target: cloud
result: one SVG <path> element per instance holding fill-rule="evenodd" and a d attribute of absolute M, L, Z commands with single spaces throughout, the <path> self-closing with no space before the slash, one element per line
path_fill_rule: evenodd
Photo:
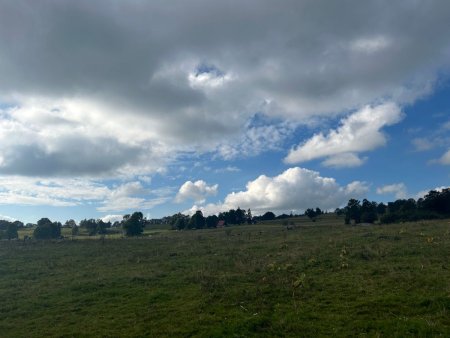
<path fill-rule="evenodd" d="M 245 131 L 241 137 L 236 137 L 236 140 L 218 146 L 218 154 L 223 158 L 227 160 L 243 157 L 255 156 L 265 151 L 272 150 L 281 150 L 284 142 L 296 127 L 296 124 L 283 122 L 279 123 L 274 122 L 271 124 L 264 124 L 255 126 L 249 125 L 245 128 Z"/>
<path fill-rule="evenodd" d="M 170 7 L 162 0 L 148 2 L 72 1 L 41 1 L 26 0 L 0 3 L 0 79 L 0 103 L 15 107 L 1 113 L 0 135 L 6 135 L 0 142 L 0 173 L 55 177 L 149 174 L 158 171 L 179 154 L 187 151 L 216 152 L 225 158 L 248 156 L 281 145 L 263 136 L 286 137 L 278 130 L 246 128 L 246 124 L 256 112 L 293 123 L 307 123 L 315 117 L 333 117 L 366 104 L 388 99 L 399 104 L 412 102 L 431 90 L 439 72 L 449 66 L 449 35 L 445 34 L 450 6 L 446 1 L 414 4 L 368 1 L 363 3 L 331 4 L 325 1 L 290 1 L 280 4 L 265 0 L 227 3 L 202 0 L 179 2 Z M 253 146 L 245 149 L 245 140 L 250 140 Z M 293 154 L 289 163 L 298 163 Z"/>
<path fill-rule="evenodd" d="M 247 183 L 246 190 L 232 193 L 227 195 L 223 203 L 215 204 L 210 204 L 203 206 L 194 205 L 190 210 L 186 211 L 192 213 L 199 209 L 203 210 L 207 214 L 215 214 L 219 212 L 239 207 L 245 209 L 251 208 L 252 212 L 256 214 L 260 214 L 267 211 L 280 212 L 286 212 L 295 211 L 299 212 L 311 207 L 319 207 L 325 210 L 330 210 L 343 205 L 351 198 L 362 198 L 368 191 L 367 183 L 355 181 L 345 186 L 339 185 L 334 178 L 322 177 L 319 172 L 297 167 L 288 169 L 279 175 L 274 177 L 270 177 L 262 175 L 254 180 Z"/>
<path fill-rule="evenodd" d="M 337 168 L 356 167 L 363 165 L 367 159 L 367 157 L 361 158 L 356 155 L 357 154 L 351 153 L 344 153 L 335 155 L 329 157 L 324 161 L 322 163 L 324 166 Z"/>
<path fill-rule="evenodd" d="M 407 189 L 404 183 L 395 183 L 397 184 L 385 185 L 376 189 L 377 194 L 394 194 L 395 198 L 398 199 L 404 199 L 408 197 Z"/>
<path fill-rule="evenodd" d="M 438 163 L 445 165 L 450 165 L 450 148 L 447 152 L 442 155 L 440 159 L 437 160 Z"/>
<path fill-rule="evenodd" d="M 176 196 L 175 201 L 179 203 L 189 199 L 193 200 L 197 203 L 204 203 L 207 196 L 213 196 L 217 194 L 218 190 L 218 184 L 208 186 L 204 180 L 199 180 L 195 182 L 190 181 L 186 181 L 180 188 Z"/>
<path fill-rule="evenodd" d="M 220 173 L 231 172 L 240 172 L 241 170 L 241 169 L 235 166 L 227 166 L 223 168 L 219 168 L 213 171 L 216 173 Z"/>
<path fill-rule="evenodd" d="M 411 141 L 416 151 L 426 151 L 432 149 L 434 146 L 432 142 L 429 139 L 421 137 L 422 138 L 415 138 Z"/>
<path fill-rule="evenodd" d="M 3 220 L 11 222 L 15 221 L 17 219 L 8 216 L 2 215 L 0 215 L 0 220 Z"/>
<path fill-rule="evenodd" d="M 167 196 L 167 189 L 163 190 L 151 190 L 143 186 L 141 182 L 135 181 L 123 183 L 109 188 L 105 183 L 86 179 L 73 179 L 36 178 L 16 176 L 0 176 L 0 204 L 7 205 L 23 205 L 38 206 L 42 205 L 60 207 L 72 207 L 89 204 L 97 205 L 97 210 L 102 212 L 151 209 L 155 206 L 167 202 L 172 198 Z"/>
<path fill-rule="evenodd" d="M 386 144 L 386 136 L 380 131 L 383 127 L 392 125 L 398 122 L 404 117 L 399 107 L 393 103 L 387 103 L 375 107 L 367 106 L 360 110 L 341 120 L 341 126 L 337 129 L 331 130 L 325 135 L 322 133 L 316 134 L 311 138 L 290 151 L 288 155 L 285 159 L 285 163 L 299 163 L 325 157 L 324 165 L 331 165 L 335 164 L 344 165 L 343 160 L 350 159 L 346 166 L 361 165 L 362 160 L 357 157 L 356 153 L 372 150 Z M 341 155 L 337 159 L 335 155 Z"/>
<path fill-rule="evenodd" d="M 101 218 L 103 222 L 107 223 L 110 222 L 113 224 L 113 223 L 122 221 L 123 217 L 123 215 L 107 215 Z"/>

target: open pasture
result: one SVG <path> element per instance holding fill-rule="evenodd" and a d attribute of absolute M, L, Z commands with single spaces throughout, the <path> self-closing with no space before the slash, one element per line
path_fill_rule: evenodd
<path fill-rule="evenodd" d="M 279 222 L 206 230 L 181 231 L 151 230 L 143 238 L 69 239 L 57 241 L 0 241 L 0 336 L 6 337 L 153 337 L 196 336 L 200 337 L 347 336 L 450 336 L 450 225 L 448 221 L 419 222 L 393 225 L 345 226 L 342 220 L 327 215 L 313 222 L 297 218 L 294 230 L 288 230 Z"/>

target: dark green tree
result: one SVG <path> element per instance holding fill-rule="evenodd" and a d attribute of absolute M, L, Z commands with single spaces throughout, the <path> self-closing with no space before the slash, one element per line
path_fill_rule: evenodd
<path fill-rule="evenodd" d="M 126 236 L 137 236 L 142 234 L 143 232 L 145 223 L 144 218 L 142 212 L 134 212 L 132 215 L 126 218 L 124 217 L 123 226 Z"/>
<path fill-rule="evenodd" d="M 364 199 L 361 206 L 361 218 L 362 222 L 367 223 L 373 223 L 378 219 L 377 210 L 377 203 L 375 202 L 371 202 L 366 199 Z"/>
<path fill-rule="evenodd" d="M 237 224 L 241 225 L 239 224 L 245 223 L 246 219 L 246 217 L 245 210 L 240 209 L 240 207 L 238 207 L 235 212 L 236 221 L 236 225 Z"/>
<path fill-rule="evenodd" d="M 314 221 L 317 214 L 315 210 L 311 208 L 308 208 L 307 210 L 306 208 L 305 215 L 308 217 L 312 220 Z"/>
<path fill-rule="evenodd" d="M 202 211 L 198 210 L 197 210 L 193 216 L 191 218 L 189 222 L 189 228 L 192 229 L 201 229 L 205 227 L 205 219 L 202 213 Z"/>
<path fill-rule="evenodd" d="M 209 228 L 214 228 L 216 227 L 219 220 L 218 216 L 214 215 L 209 215 L 211 216 L 206 217 L 205 221 L 206 223 L 206 227 Z"/>
<path fill-rule="evenodd" d="M 361 222 L 361 205 L 359 200 L 354 199 L 350 199 L 345 209 L 346 211 L 346 223 L 350 223 L 351 219 L 352 221 L 353 219 L 356 224 Z"/>
<path fill-rule="evenodd" d="M 77 225 L 76 224 L 76 223 L 73 219 L 69 219 L 71 220 L 67 220 L 64 224 L 64 227 L 72 228 Z"/>
<path fill-rule="evenodd" d="M 16 222 L 13 222 L 9 224 L 6 231 L 6 238 L 9 240 L 18 238 L 18 227 Z"/>
<path fill-rule="evenodd" d="M 37 239 L 53 239 L 61 237 L 61 223 L 57 222 L 52 222 L 47 218 L 42 218 L 37 222 L 37 226 L 35 229 L 33 233 L 33 237 Z"/>
<path fill-rule="evenodd" d="M 98 233 L 98 229 L 97 222 L 95 219 L 85 219 L 81 221 L 80 222 L 80 227 L 82 227 L 86 229 L 88 233 L 89 236 L 93 236 L 97 234 Z"/>
<path fill-rule="evenodd" d="M 261 220 L 274 220 L 275 218 L 275 214 L 273 212 L 270 211 L 266 212 L 262 217 L 261 215 Z"/>

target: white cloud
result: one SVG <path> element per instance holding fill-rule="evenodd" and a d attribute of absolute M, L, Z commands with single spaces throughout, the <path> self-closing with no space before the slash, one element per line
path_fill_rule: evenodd
<path fill-rule="evenodd" d="M 330 130 L 325 136 L 323 133 L 316 134 L 311 138 L 290 151 L 288 155 L 285 159 L 285 163 L 299 163 L 325 157 L 332 157 L 340 154 L 344 154 L 354 163 L 361 164 L 361 160 L 356 160 L 355 153 L 372 150 L 386 144 L 386 136 L 380 131 L 383 127 L 392 125 L 398 122 L 404 117 L 399 107 L 393 103 L 386 103 L 375 107 L 367 106 L 360 110 L 341 120 L 341 124 L 339 128 L 334 130 Z M 332 159 L 325 160 L 324 164 L 330 163 L 338 163 L 342 164 L 342 159 Z"/>
<path fill-rule="evenodd" d="M 111 214 L 113 215 L 107 215 L 101 218 L 103 222 L 107 223 L 109 222 L 113 223 L 117 221 L 119 222 L 122 221 L 123 217 L 123 215 L 117 215 Z"/>
<path fill-rule="evenodd" d="M 368 191 L 367 183 L 355 181 L 345 186 L 339 185 L 334 178 L 322 177 L 318 172 L 298 167 L 294 167 L 286 170 L 278 176 L 272 177 L 262 175 L 247 184 L 245 191 L 235 192 L 227 195 L 223 203 L 215 204 L 210 204 L 203 206 L 194 205 L 191 209 L 185 212 L 194 212 L 200 208 L 206 214 L 216 213 L 239 207 L 245 209 L 251 208 L 252 212 L 259 214 L 268 211 L 278 212 L 301 211 L 311 207 L 320 207 L 321 209 L 328 210 L 344 205 L 351 198 L 362 198 Z"/>
<path fill-rule="evenodd" d="M 0 215 L 0 220 L 5 220 L 11 222 L 15 221 L 17 219 L 8 216 L 2 215 Z"/>
<path fill-rule="evenodd" d="M 322 162 L 323 165 L 329 167 L 340 168 L 357 167 L 363 165 L 367 159 L 367 157 L 361 158 L 356 155 L 357 154 L 351 153 L 341 153 L 343 154 L 339 154 L 328 157 L 327 159 Z"/>
<path fill-rule="evenodd" d="M 180 188 L 176 196 L 175 201 L 179 203 L 189 199 L 193 200 L 197 203 L 204 203 L 207 196 L 213 196 L 217 194 L 218 190 L 218 184 L 208 186 L 206 182 L 202 180 L 199 180 L 195 182 L 190 181 L 186 181 Z"/>
<path fill-rule="evenodd" d="M 392 194 L 394 195 L 396 199 L 404 199 L 408 197 L 407 189 L 404 183 L 397 183 L 395 184 L 385 185 L 381 187 L 377 188 L 377 191 L 376 189 L 377 194 Z"/>

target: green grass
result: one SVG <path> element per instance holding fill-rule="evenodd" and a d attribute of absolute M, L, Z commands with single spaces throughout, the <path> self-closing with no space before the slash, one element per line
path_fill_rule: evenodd
<path fill-rule="evenodd" d="M 0 337 L 152 337 L 197 336 L 201 337 L 368 336 L 404 337 L 409 336 L 450 336 L 450 224 L 446 221 L 423 222 L 384 226 L 344 226 L 342 221 L 329 216 L 314 222 L 297 218 L 295 230 L 286 230 L 279 222 L 219 229 L 178 232 L 162 228 L 148 231 L 148 236 L 137 239 L 112 238 L 105 240 L 19 241 L 0 241 Z"/>

